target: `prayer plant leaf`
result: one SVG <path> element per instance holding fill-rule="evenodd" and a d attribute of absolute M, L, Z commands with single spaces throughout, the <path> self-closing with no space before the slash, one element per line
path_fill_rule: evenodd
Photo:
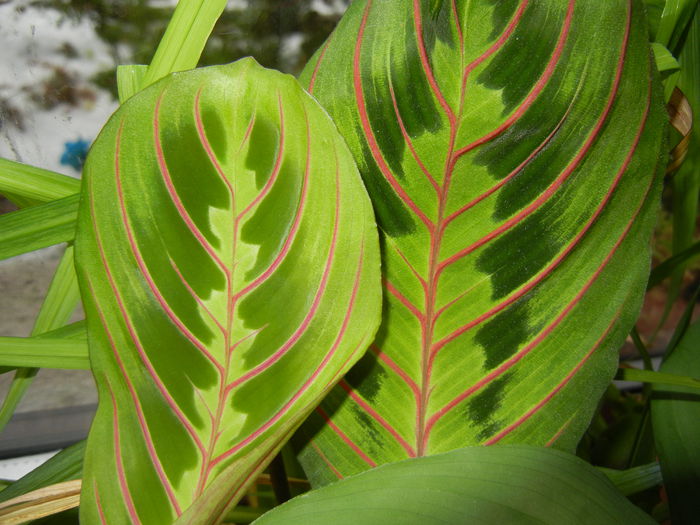
<path fill-rule="evenodd" d="M 624 498 L 603 475 L 579 458 L 559 451 L 520 445 L 504 445 L 492 447 L 469 447 L 430 457 L 414 458 L 382 466 L 302 495 L 271 511 L 256 521 L 255 525 L 283 525 L 292 524 L 315 525 L 379 525 L 392 524 L 413 525 L 474 524 L 560 524 L 581 525 L 654 524 L 654 520 Z"/>
<path fill-rule="evenodd" d="M 665 158 L 660 154 L 666 124 L 662 95 L 651 55 L 642 5 L 639 1 L 495 1 L 359 0 L 352 3 L 340 24 L 303 73 L 302 81 L 332 116 L 356 158 L 377 215 L 383 259 L 384 321 L 370 350 L 315 411 L 299 435 L 302 462 L 316 485 L 384 463 L 479 444 L 522 442 L 574 450 L 616 368 L 618 349 L 639 311 L 650 263 L 649 240 L 658 202 Z"/>
<path fill-rule="evenodd" d="M 378 241 L 371 206 L 351 155 L 327 114 L 290 76 L 263 69 L 250 58 L 232 64 L 174 74 L 133 96 L 110 119 L 88 156 L 76 242 L 77 264 L 86 309 L 91 363 L 101 396 L 98 411 L 88 439 L 80 520 L 86 523 L 217 523 L 320 399 L 367 348 L 378 327 L 381 301 Z"/>

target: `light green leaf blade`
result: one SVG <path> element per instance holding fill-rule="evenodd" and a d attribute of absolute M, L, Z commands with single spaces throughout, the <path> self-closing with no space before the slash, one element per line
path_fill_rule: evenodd
<path fill-rule="evenodd" d="M 52 354 L 52 348 L 42 347 L 43 353 L 31 348 L 31 340 L 20 340 L 9 345 L 14 349 L 14 353 L 6 356 L 4 366 L 21 366 L 16 372 L 0 408 L 0 430 L 6 425 L 39 370 L 35 366 L 42 366 L 41 363 L 50 363 L 57 368 L 81 368 L 87 365 L 83 357 L 75 354 L 75 349 L 65 348 L 66 355 L 60 357 Z M 74 248 L 68 244 L 60 260 L 32 330 L 32 335 L 37 336 L 57 330 L 65 325 L 77 307 L 80 300 L 74 261 Z M 74 337 L 74 331 L 69 328 L 62 333 L 54 332 L 55 337 Z M 31 362 L 23 362 L 28 357 Z M 12 355 L 17 359 L 10 361 Z M 33 366 L 27 369 L 27 365 Z"/>
<path fill-rule="evenodd" d="M 445 2 L 382 0 L 353 1 L 333 35 L 303 72 L 302 80 L 335 120 L 355 157 L 374 205 L 383 248 L 384 320 L 372 349 L 325 400 L 299 435 L 302 463 L 316 485 L 381 464 L 477 444 L 520 442 L 574 450 L 617 367 L 617 352 L 639 312 L 650 263 L 649 242 L 658 204 L 665 159 L 662 149 L 666 119 L 660 84 L 654 70 L 641 1 L 618 0 L 598 2 L 564 0 L 494 2 L 485 0 Z"/>
<path fill-rule="evenodd" d="M 5 259 L 71 240 L 74 238 L 79 196 L 73 195 L 57 200 L 1 215 L 0 220 L 0 260 Z"/>
<path fill-rule="evenodd" d="M 28 203 L 35 204 L 44 203 L 77 194 L 80 187 L 80 181 L 71 177 L 40 168 L 0 158 L 0 194 L 11 194 L 26 199 Z"/>
<path fill-rule="evenodd" d="M 140 90 L 145 76 L 149 66 L 141 65 L 122 65 L 117 67 L 117 83 L 119 99 L 120 103 L 123 103 Z"/>
<path fill-rule="evenodd" d="M 87 342 L 83 341 L 59 338 L 55 339 L 49 338 L 34 338 L 0 337 L 0 366 L 15 367 L 22 367 L 89 370 L 90 368 Z"/>
<path fill-rule="evenodd" d="M 682 42 L 684 36 L 688 25 L 696 12 L 698 5 L 698 0 L 666 0 L 658 25 L 658 29 L 655 34 L 654 40 L 664 45 L 676 55 L 680 52 L 679 46 Z"/>
<path fill-rule="evenodd" d="M 145 88 L 172 72 L 188 70 L 196 67 L 203 49 L 216 22 L 226 6 L 226 0 L 179 0 L 177 7 L 149 67 L 142 80 L 140 88 Z"/>
<path fill-rule="evenodd" d="M 127 100 L 111 119 L 89 153 L 76 244 L 77 262 L 87 317 L 91 360 L 100 393 L 98 412 L 88 440 L 81 510 L 84 523 L 134 523 L 216 523 L 236 502 L 245 489 L 327 391 L 363 353 L 376 333 L 381 303 L 378 244 L 371 206 L 351 155 L 328 116 L 292 77 L 261 68 L 250 58 L 233 64 L 174 74 Z"/>
<path fill-rule="evenodd" d="M 516 445 L 465 448 L 430 457 L 416 458 L 382 466 L 302 495 L 268 513 L 256 521 L 256 525 L 300 524 L 371 525 L 397 524 L 408 525 L 467 524 L 475 523 L 492 524 L 611 525 L 654 524 L 653 520 L 625 499 L 603 475 L 577 457 L 557 451 Z"/>
<path fill-rule="evenodd" d="M 697 495 L 700 484 L 700 408 L 700 394 L 697 389 L 678 386 L 656 386 L 654 390 L 651 406 L 654 435 L 665 486 L 668 494 L 673 523 L 680 525 L 696 523 L 700 510 L 700 500 Z M 696 322 L 686 332 L 679 344 L 660 368 L 661 372 L 673 374 L 689 374 L 700 377 L 700 323 Z"/>

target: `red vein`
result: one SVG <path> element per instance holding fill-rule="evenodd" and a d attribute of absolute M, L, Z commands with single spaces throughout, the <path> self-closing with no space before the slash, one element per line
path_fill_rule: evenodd
<path fill-rule="evenodd" d="M 451 3 L 453 17 L 455 26 L 460 44 L 460 48 L 463 55 L 464 49 L 464 37 L 459 16 L 457 7 L 456 0 L 452 0 Z"/>
<path fill-rule="evenodd" d="M 497 191 L 515 177 L 548 145 L 567 119 L 573 106 L 573 101 L 563 116 L 551 132 L 537 148 L 531 152 L 531 154 L 505 177 L 496 184 L 450 215 L 445 220 L 442 225 L 443 230 L 447 228 L 451 222 L 452 222 L 464 213 Z"/>
<path fill-rule="evenodd" d="M 341 205 L 340 198 L 340 190 L 339 167 L 336 151 L 336 162 L 335 187 L 336 185 L 333 227 L 331 242 L 329 250 L 319 286 L 317 290 L 311 306 L 305 317 L 300 325 L 281 347 L 261 363 L 239 378 L 228 385 L 225 392 L 227 394 L 236 387 L 257 376 L 279 361 L 296 343 L 306 332 L 314 317 L 325 292 L 332 265 L 335 259 L 335 255 L 339 225 L 339 217 Z"/>
<path fill-rule="evenodd" d="M 120 491 L 124 499 L 131 522 L 136 525 L 140 525 L 141 523 L 136 510 L 134 504 L 127 482 L 123 462 L 121 448 L 117 405 L 115 397 L 111 387 L 105 378 L 106 384 L 110 392 L 110 397 L 112 401 L 113 413 L 113 438 L 118 480 Z"/>
<path fill-rule="evenodd" d="M 424 288 L 425 296 L 425 315 L 421 323 L 421 350 L 420 365 L 421 373 L 420 394 L 416 408 L 416 449 L 419 456 L 424 454 L 427 442 L 425 420 L 427 416 L 427 407 L 432 390 L 430 386 L 432 370 L 430 359 L 435 322 L 435 306 L 439 277 L 441 272 L 439 264 L 439 254 L 444 232 L 443 224 L 445 217 L 450 186 L 457 159 L 455 151 L 458 128 L 457 124 L 458 120 L 453 116 L 449 119 L 450 127 L 449 145 L 445 161 L 445 175 L 443 179 L 443 184 L 439 193 L 437 228 L 430 231 L 430 248 L 428 266 L 428 276 L 427 284 Z M 461 95 L 460 110 L 460 120 L 462 116 L 467 73 L 465 72 Z M 518 20 L 508 26 L 513 28 Z M 416 5 L 414 2 L 414 16 Z M 499 42 L 505 42 L 504 38 Z"/>
<path fill-rule="evenodd" d="M 316 410 L 317 414 L 321 416 L 332 430 L 366 463 L 371 467 L 376 467 L 377 465 L 359 446 L 348 437 L 346 433 L 341 430 L 329 417 L 325 411 L 320 406 Z"/>
<path fill-rule="evenodd" d="M 121 170 L 119 157 L 121 148 L 121 137 L 123 126 L 123 121 L 117 134 L 115 156 L 115 180 L 122 221 L 125 228 L 129 245 L 138 265 L 140 271 L 147 283 L 154 297 L 168 317 L 176 326 L 185 337 L 216 367 L 220 374 L 223 374 L 223 367 L 213 355 L 209 351 L 204 344 L 200 342 L 188 328 L 179 318 L 165 299 L 155 282 L 143 258 L 134 236 L 131 224 L 127 214 L 121 178 Z"/>
<path fill-rule="evenodd" d="M 416 382 L 394 361 L 385 353 L 381 351 L 381 349 L 374 344 L 372 344 L 369 349 L 384 363 L 403 380 L 413 393 L 417 401 L 420 396 L 419 388 Z"/>
<path fill-rule="evenodd" d="M 262 284 L 279 266 L 287 255 L 296 236 L 298 230 L 300 226 L 307 199 L 308 180 L 310 176 L 311 154 L 311 147 L 310 143 L 311 139 L 308 117 L 304 109 L 305 116 L 307 139 L 306 165 L 302 184 L 301 193 L 294 220 L 284 244 L 275 259 L 265 271 L 254 280 L 234 295 L 234 301 L 247 294 Z M 280 142 L 280 153 L 277 164 L 281 164 L 282 150 L 282 142 Z M 279 172 L 279 166 L 276 166 L 270 180 Z M 247 211 L 243 211 L 236 220 L 236 225 L 246 212 Z M 282 128 L 281 137 L 284 137 L 284 128 Z"/>
<path fill-rule="evenodd" d="M 430 418 L 426 435 L 426 442 L 431 430 L 437 421 L 467 398 L 513 367 L 549 336 L 552 332 L 571 312 L 598 278 L 604 269 L 616 253 L 619 247 L 626 238 L 636 219 L 646 201 L 653 184 L 653 178 L 639 205 L 620 236 L 605 258 L 578 293 L 546 328 L 540 332 L 536 338 L 513 356 L 476 383 L 454 398 Z"/>
<path fill-rule="evenodd" d="M 415 268 L 409 260 L 397 246 L 393 246 L 395 250 L 419 282 L 424 290 L 426 289 L 427 285 L 426 281 Z"/>
<path fill-rule="evenodd" d="M 540 401 L 523 415 L 510 425 L 484 443 L 486 445 L 491 445 L 498 442 L 518 428 L 550 402 L 552 398 L 566 386 L 588 361 L 599 347 L 610 332 L 619 318 L 620 312 L 618 311 L 609 325 L 593 346 L 561 382 Z"/>
<path fill-rule="evenodd" d="M 327 457 L 321 450 L 319 446 L 312 440 L 308 443 L 315 451 L 319 457 L 328 467 L 338 479 L 343 479 L 342 474 L 338 470 L 330 461 Z"/>
<path fill-rule="evenodd" d="M 229 500 L 217 509 L 218 515 L 212 517 L 213 523 L 219 523 L 224 521 L 225 515 L 233 503 L 239 501 L 243 494 L 248 488 L 252 479 L 256 477 L 259 473 L 272 459 L 279 451 L 279 447 L 272 447 L 267 453 L 262 456 L 248 473 L 243 480 L 238 483 Z M 285 443 L 291 438 L 292 432 L 288 432 L 286 435 L 282 435 L 280 439 L 277 443 Z"/>
<path fill-rule="evenodd" d="M 404 296 L 391 282 L 384 278 L 383 283 L 385 288 L 398 300 L 421 322 L 424 318 L 423 313 Z"/>
<path fill-rule="evenodd" d="M 522 0 L 517 10 L 505 30 L 495 42 L 483 53 L 469 64 L 465 69 L 464 75 L 466 76 L 489 58 L 504 45 L 511 36 L 521 20 L 526 8 L 529 4 L 529 0 Z"/>
<path fill-rule="evenodd" d="M 341 380 L 338 385 L 370 416 L 380 425 L 392 435 L 395 439 L 405 450 L 409 457 L 415 457 L 416 455 L 415 449 L 409 445 L 407 441 L 399 434 L 397 430 L 364 400 L 345 380 Z"/>
<path fill-rule="evenodd" d="M 335 354 L 348 327 L 354 309 L 359 288 L 363 265 L 364 249 L 362 248 L 359 255 L 359 261 L 352 292 L 342 325 L 330 349 L 325 355 L 318 367 L 285 405 L 272 417 L 268 421 L 235 445 L 231 447 L 225 452 L 216 457 L 211 463 L 208 470 L 208 474 L 214 466 L 232 455 L 256 439 L 264 432 L 280 419 L 288 410 L 316 381 L 318 377 L 326 367 Z"/>
<path fill-rule="evenodd" d="M 260 192 L 236 218 L 236 224 L 238 224 L 244 216 L 262 200 L 269 192 L 276 181 L 281 169 L 285 148 L 285 140 L 286 136 L 284 112 L 281 94 L 278 94 L 278 100 L 280 123 L 280 136 L 277 156 L 273 170 L 266 183 Z M 248 131 L 243 141 L 244 144 L 248 139 L 249 133 Z M 249 129 L 251 129 L 252 124 L 252 120 Z"/>
<path fill-rule="evenodd" d="M 401 199 L 416 215 L 425 225 L 429 231 L 434 231 L 434 224 L 416 204 L 401 186 L 391 171 L 384 158 L 375 137 L 369 121 L 360 70 L 361 52 L 365 29 L 372 4 L 372 0 L 368 0 L 359 30 L 353 64 L 353 77 L 355 94 L 362 127 L 374 160 L 385 178 L 390 184 L 396 193 Z"/>
<path fill-rule="evenodd" d="M 439 266 L 439 273 L 449 266 L 510 229 L 536 210 L 554 194 L 577 168 L 597 138 L 609 115 L 619 88 L 626 52 L 630 28 L 629 17 L 621 54 L 618 63 L 615 79 L 605 107 L 594 128 L 589 134 L 584 144 L 566 168 L 538 198 L 520 212 L 491 232 L 477 241 L 441 262 Z M 570 10 L 573 9 L 573 0 L 570 5 Z M 569 19 L 567 25 L 571 24 Z"/>
<path fill-rule="evenodd" d="M 107 525 L 107 523 L 103 508 L 101 502 L 97 484 L 95 481 L 93 484 L 93 489 L 95 500 L 96 505 L 99 517 L 100 517 L 100 521 L 103 525 Z"/>
<path fill-rule="evenodd" d="M 563 252 L 533 279 L 514 294 L 488 311 L 453 332 L 435 344 L 432 351 L 434 358 L 443 347 L 470 329 L 501 311 L 522 297 L 549 276 L 579 243 L 590 229 L 607 206 L 622 177 L 627 170 L 633 157 L 636 152 L 647 121 L 651 104 L 651 84 L 649 84 L 646 108 L 632 145 L 621 167 L 615 177 L 612 184 L 594 212 L 585 225 Z"/>
<path fill-rule="evenodd" d="M 440 193 L 440 187 L 435 179 L 422 161 L 414 146 L 411 138 L 407 131 L 399 110 L 397 101 L 392 82 L 390 82 L 389 87 L 394 109 L 404 140 L 408 147 L 414 159 L 436 192 Z"/>
<path fill-rule="evenodd" d="M 563 434 L 568 428 L 571 424 L 574 418 L 573 415 L 570 419 L 565 422 L 562 426 L 545 445 L 545 447 L 551 447 Z"/>
<path fill-rule="evenodd" d="M 457 151 L 455 155 L 455 161 L 468 152 L 494 139 L 505 131 L 522 117 L 539 95 L 551 78 L 560 58 L 566 43 L 570 28 L 576 0 L 570 0 L 565 18 L 563 27 L 554 51 L 542 75 L 533 89 L 510 117 L 496 129 Z M 521 15 L 528 1 L 526 0 L 521 5 L 519 10 L 517 16 Z M 487 53 L 492 53 L 490 49 Z M 508 30 L 512 31 L 511 26 Z"/>
<path fill-rule="evenodd" d="M 194 290 L 188 282 L 173 259 L 169 258 L 171 266 L 178 276 L 182 284 L 184 285 L 188 292 L 212 321 L 217 325 L 222 334 L 226 334 L 226 329 L 206 305 L 204 302 Z"/>
<path fill-rule="evenodd" d="M 422 16 L 421 13 L 420 0 L 413 0 L 413 14 L 417 44 L 423 70 L 427 79 L 436 98 L 446 114 L 451 125 L 456 125 L 456 117 L 452 109 L 446 100 L 435 78 L 427 53 L 423 36 Z"/>
<path fill-rule="evenodd" d="M 236 153 L 240 153 L 241 151 L 248 141 L 251 135 L 252 130 L 256 121 L 256 113 L 252 114 L 240 145 Z"/>
<path fill-rule="evenodd" d="M 178 194 L 171 177 L 165 158 L 160 135 L 160 125 L 159 121 L 160 113 L 160 107 L 166 91 L 162 91 L 157 100 L 153 117 L 154 141 L 158 166 L 168 192 L 179 214 L 191 232 L 210 256 L 225 273 L 227 268 L 212 246 L 199 229 L 189 214 Z"/>
<path fill-rule="evenodd" d="M 315 66 L 309 83 L 308 92 L 311 94 L 313 94 L 318 73 L 322 62 L 329 47 L 331 41 L 335 33 L 332 33 L 326 41 L 322 48 L 318 59 Z"/>
<path fill-rule="evenodd" d="M 125 324 L 136 349 L 148 373 L 153 380 L 161 394 L 176 416 L 181 422 L 202 452 L 205 451 L 199 437 L 189 421 L 181 411 L 158 375 L 146 353 L 136 333 L 115 282 L 114 277 L 108 264 L 101 237 L 96 221 L 95 204 L 93 199 L 90 199 L 90 206 L 92 225 L 96 243 L 103 267 Z M 119 163 L 119 149 L 117 148 L 115 158 L 115 162 Z M 92 182 L 92 178 L 88 178 L 88 183 L 90 189 Z"/>
<path fill-rule="evenodd" d="M 107 336 L 113 355 L 125 382 L 136 411 L 141 431 L 143 435 L 150 459 L 165 490 L 169 500 L 175 511 L 179 517 L 182 513 L 173 489 L 155 449 L 152 436 L 145 417 L 139 397 L 118 351 L 117 346 L 108 328 L 105 317 L 94 290 L 91 279 L 87 276 L 86 281 L 97 312 L 101 322 L 104 332 Z"/>
<path fill-rule="evenodd" d="M 197 133 L 209 159 L 216 171 L 227 187 L 229 191 L 232 201 L 235 193 L 232 183 L 226 175 L 221 166 L 216 156 L 206 135 L 202 119 L 200 99 L 201 97 L 201 93 L 204 87 L 202 85 L 196 93 L 194 104 L 194 111 Z"/>

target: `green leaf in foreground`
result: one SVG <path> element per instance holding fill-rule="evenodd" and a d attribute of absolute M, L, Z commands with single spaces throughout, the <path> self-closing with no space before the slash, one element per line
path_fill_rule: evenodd
<path fill-rule="evenodd" d="M 80 519 L 86 523 L 217 523 L 310 411 L 367 348 L 379 322 L 381 297 L 377 237 L 371 207 L 351 155 L 328 116 L 292 77 L 261 68 L 250 58 L 228 65 L 174 74 L 133 96 L 112 117 L 88 155 L 75 253 L 87 316 L 90 356 L 100 395 L 98 411 L 88 439 Z"/>
<path fill-rule="evenodd" d="M 654 524 L 653 520 L 625 499 L 604 476 L 579 458 L 559 451 L 515 445 L 465 448 L 430 457 L 416 458 L 382 466 L 337 482 L 298 497 L 268 513 L 256 521 L 256 525 L 302 524 L 307 525 L 375 525 L 398 524 L 407 525 L 482 524 L 620 525 Z"/>
<path fill-rule="evenodd" d="M 618 350 L 638 314 L 649 270 L 649 241 L 658 205 L 665 155 L 661 155 L 666 116 L 649 46 L 643 8 L 640 1 L 525 0 L 506 2 L 482 0 L 443 2 L 392 0 L 355 0 L 329 40 L 303 72 L 302 80 L 335 120 L 356 159 L 374 205 L 382 241 L 385 312 L 378 336 L 367 354 L 323 402 L 302 430 L 302 462 L 314 484 L 325 483 L 383 463 L 479 444 L 522 442 L 573 451 L 616 370 Z"/>
<path fill-rule="evenodd" d="M 697 519 L 700 514 L 700 499 L 697 494 L 700 483 L 700 404 L 700 390 L 681 386 L 655 386 L 651 406 L 654 435 L 665 486 L 667 490 L 673 523 L 680 525 L 697 523 Z M 660 372 L 674 374 L 690 374 L 700 378 L 700 321 L 690 326 L 678 345 L 661 367 Z"/>

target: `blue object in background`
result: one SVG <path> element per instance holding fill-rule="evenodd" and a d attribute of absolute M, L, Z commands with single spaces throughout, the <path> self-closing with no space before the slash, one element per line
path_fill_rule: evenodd
<path fill-rule="evenodd" d="M 72 167 L 77 171 L 81 171 L 84 164 L 90 146 L 90 142 L 86 141 L 81 138 L 73 142 L 66 142 L 64 145 L 64 151 L 60 160 L 61 165 L 68 165 Z"/>

